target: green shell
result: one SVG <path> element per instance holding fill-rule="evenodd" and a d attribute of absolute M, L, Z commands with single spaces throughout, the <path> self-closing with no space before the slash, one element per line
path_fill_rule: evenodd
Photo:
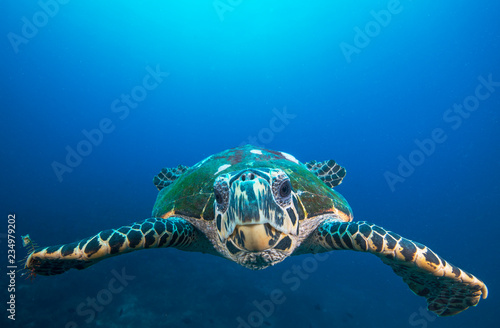
<path fill-rule="evenodd" d="M 289 176 L 294 192 L 299 196 L 306 219 L 337 210 L 352 218 L 352 213 L 350 207 L 344 197 L 330 188 L 313 173 L 309 171 L 305 165 L 299 162 L 292 156 L 282 152 L 269 150 L 249 145 L 246 145 L 221 152 L 208 157 L 187 170 L 171 184 L 160 190 L 153 211 L 153 216 L 166 218 L 174 215 L 178 215 L 207 220 L 214 220 L 214 203 L 213 184 L 218 174 L 238 171 L 251 168 L 279 168 L 285 171 Z"/>

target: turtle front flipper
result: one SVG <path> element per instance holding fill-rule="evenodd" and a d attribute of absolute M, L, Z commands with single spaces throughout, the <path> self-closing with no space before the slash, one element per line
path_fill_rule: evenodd
<path fill-rule="evenodd" d="M 402 237 L 395 233 L 388 231 L 376 225 L 365 222 L 343 222 L 328 220 L 318 226 L 317 230 L 307 239 L 299 249 L 298 254 L 323 252 L 333 250 L 349 250 L 369 252 L 378 256 L 386 264 L 390 266 L 397 275 L 401 276 L 415 294 L 426 297 L 429 310 L 440 316 L 448 316 L 457 314 L 471 306 L 476 306 L 481 297 L 485 299 L 488 293 L 486 285 L 474 276 L 462 270 L 443 259 L 426 246 Z"/>
<path fill-rule="evenodd" d="M 37 274 L 44 275 L 58 275 L 72 268 L 82 270 L 104 259 L 133 251 L 151 248 L 172 247 L 188 251 L 210 252 L 211 245 L 204 235 L 199 232 L 194 226 L 182 218 L 171 217 L 167 219 L 157 218 L 149 218 L 142 222 L 138 222 L 116 229 L 111 229 L 100 232 L 94 236 L 73 243 L 36 249 L 28 255 L 24 268 L 33 276 Z"/>

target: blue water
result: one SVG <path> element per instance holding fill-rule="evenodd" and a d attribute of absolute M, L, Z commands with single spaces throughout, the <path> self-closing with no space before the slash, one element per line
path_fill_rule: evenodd
<path fill-rule="evenodd" d="M 1 204 L 3 221 L 0 234 L 2 272 L 7 265 L 7 214 L 16 213 L 16 260 L 26 256 L 20 236 L 27 233 L 41 246 L 72 242 L 100 231 L 149 217 L 157 193 L 151 179 L 163 167 L 191 165 L 214 153 L 249 142 L 292 154 L 301 161 L 334 159 L 347 168 L 347 177 L 337 189 L 350 202 L 356 220 L 368 220 L 428 246 L 449 261 L 481 278 L 488 286 L 491 295 L 479 305 L 453 317 L 438 318 L 425 311 L 425 300 L 412 294 L 399 277 L 372 255 L 350 252 L 334 252 L 297 286 L 283 278 L 295 265 L 302 265 L 306 256 L 290 258 L 276 266 L 256 273 L 218 257 L 162 248 L 118 256 L 81 271 L 72 270 L 64 275 L 26 280 L 16 277 L 16 321 L 7 319 L 8 312 L 2 309 L 2 327 L 245 327 L 242 321 L 263 327 L 487 327 L 497 325 L 499 261 L 497 248 L 500 208 L 500 129 L 500 25 L 498 4 L 466 1 L 313 1 L 147 1 L 62 1 L 21 2 L 6 0 L 0 14 L 0 37 L 1 175 Z M 129 278 L 116 293 L 110 293 L 109 281 L 124 271 Z M 2 304 L 8 300 L 7 281 L 2 273 Z M 265 302 L 280 293 L 272 307 Z"/>

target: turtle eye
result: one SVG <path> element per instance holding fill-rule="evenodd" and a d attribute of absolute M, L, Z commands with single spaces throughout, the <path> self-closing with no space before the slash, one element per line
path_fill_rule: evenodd
<path fill-rule="evenodd" d="M 291 199 L 292 187 L 289 177 L 284 174 L 279 174 L 273 182 L 273 191 L 274 197 L 279 206 L 286 207 L 291 204 Z"/>
<path fill-rule="evenodd" d="M 279 188 L 279 192 L 281 197 L 285 198 L 291 195 L 291 185 L 290 180 L 284 180 L 281 184 Z"/>
<path fill-rule="evenodd" d="M 223 198 L 221 194 L 220 190 L 216 189 L 214 189 L 214 193 L 216 202 L 219 203 L 223 202 Z"/>
<path fill-rule="evenodd" d="M 218 179 L 214 184 L 214 194 L 217 207 L 218 210 L 223 213 L 227 210 L 228 206 L 229 192 L 229 188 L 227 182 L 223 179 Z"/>

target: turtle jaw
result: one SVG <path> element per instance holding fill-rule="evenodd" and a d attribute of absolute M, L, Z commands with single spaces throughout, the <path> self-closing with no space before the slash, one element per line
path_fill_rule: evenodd
<path fill-rule="evenodd" d="M 236 225 L 234 230 L 228 238 L 238 248 L 243 251 L 254 252 L 259 252 L 274 248 L 277 244 L 286 234 L 276 229 L 269 223 L 262 224 L 258 224 Z"/>
<path fill-rule="evenodd" d="M 235 261 L 242 266 L 252 270 L 261 270 L 273 265 L 279 263 L 288 257 L 290 254 L 274 249 L 270 249 L 260 252 L 239 252 L 235 258 Z"/>
<path fill-rule="evenodd" d="M 229 257 L 240 265 L 253 270 L 261 270 L 278 263 L 282 261 L 292 253 L 298 237 L 291 234 L 284 233 L 278 230 L 268 223 L 261 224 L 252 224 L 236 225 L 234 230 L 230 236 L 223 242 L 229 253 Z"/>

